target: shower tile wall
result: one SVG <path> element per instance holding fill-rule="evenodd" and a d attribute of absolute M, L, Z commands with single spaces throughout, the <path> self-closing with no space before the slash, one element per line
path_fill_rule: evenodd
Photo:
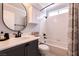
<path fill-rule="evenodd" d="M 59 47 L 61 48 L 68 49 L 68 24 L 69 24 L 68 20 L 69 22 L 68 13 L 63 13 L 65 14 L 62 14 L 54 16 L 49 16 L 47 20 L 46 31 L 48 40 L 47 38 L 47 41 L 48 43 Z"/>
<path fill-rule="evenodd" d="M 68 51 L 69 37 L 68 33 L 69 31 L 69 13 L 62 13 L 64 14 L 60 14 L 55 16 L 48 16 L 47 20 L 45 22 L 45 18 L 43 18 L 40 24 L 41 24 L 40 27 L 41 27 L 40 32 L 42 33 L 46 33 L 47 35 L 47 40 L 46 41 L 49 46 L 50 46 L 51 50 L 50 50 L 53 56 L 54 55 L 58 55 L 61 53 L 56 51 L 56 50 L 61 51 L 62 51 L 61 55 L 68 55 Z M 40 37 L 42 37 L 40 41 L 42 41 L 43 43 L 44 40 L 42 36 Z"/>

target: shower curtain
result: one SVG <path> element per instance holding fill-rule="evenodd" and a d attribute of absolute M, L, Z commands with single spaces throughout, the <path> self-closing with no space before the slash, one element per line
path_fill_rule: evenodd
<path fill-rule="evenodd" d="M 79 3 L 72 3 L 68 5 L 70 6 L 69 13 L 69 23 L 70 21 L 69 28 L 69 34 L 68 32 L 70 40 L 69 41 L 69 46 L 68 50 L 69 48 L 69 53 L 67 54 L 74 56 L 78 56 L 79 54 L 79 22 L 78 24 L 79 20 Z"/>

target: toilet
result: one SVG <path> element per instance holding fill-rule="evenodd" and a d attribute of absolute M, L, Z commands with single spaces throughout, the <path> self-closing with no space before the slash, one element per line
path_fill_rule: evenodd
<path fill-rule="evenodd" d="M 39 49 L 42 56 L 48 56 L 49 54 L 49 50 L 50 50 L 48 45 L 44 44 L 39 44 Z"/>

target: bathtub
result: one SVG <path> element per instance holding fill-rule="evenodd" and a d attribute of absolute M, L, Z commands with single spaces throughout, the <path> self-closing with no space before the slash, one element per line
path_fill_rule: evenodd
<path fill-rule="evenodd" d="M 62 44 L 59 44 L 59 41 L 55 42 L 54 40 L 54 42 L 50 41 L 47 39 L 46 38 L 46 43 L 45 44 L 49 46 L 50 47 L 49 56 L 68 56 L 68 47 L 67 46 L 69 45 L 65 44 L 64 45 L 61 41 Z M 39 42 L 43 42 L 44 43 L 44 39 L 41 39 L 40 37 Z"/>
<path fill-rule="evenodd" d="M 66 48 L 62 48 L 58 46 L 47 43 L 46 44 L 50 47 L 49 56 L 68 56 L 68 49 Z"/>

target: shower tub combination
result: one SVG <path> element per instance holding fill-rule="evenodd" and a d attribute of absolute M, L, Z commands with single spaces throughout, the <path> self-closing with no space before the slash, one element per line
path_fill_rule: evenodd
<path fill-rule="evenodd" d="M 42 56 L 67 56 L 68 54 L 68 49 L 64 48 L 62 48 L 59 46 L 54 45 L 47 43 L 39 43 L 39 49 Z"/>

